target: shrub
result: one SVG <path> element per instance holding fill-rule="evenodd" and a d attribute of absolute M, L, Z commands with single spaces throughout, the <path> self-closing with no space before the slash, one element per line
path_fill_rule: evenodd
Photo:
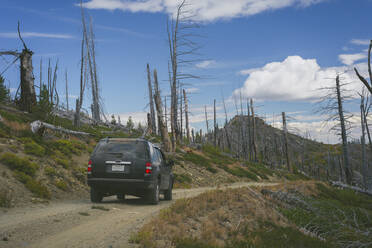
<path fill-rule="evenodd" d="M 86 145 L 83 143 L 79 141 L 73 140 L 65 140 L 61 139 L 61 140 L 54 141 L 50 144 L 54 150 L 60 151 L 60 152 L 69 157 L 71 157 L 72 154 L 79 155 L 82 153 L 80 152 L 86 149 Z"/>
<path fill-rule="evenodd" d="M 56 158 L 55 160 L 57 164 L 63 166 L 63 168 L 68 169 L 70 166 L 70 164 L 68 160 L 66 159 Z"/>
<path fill-rule="evenodd" d="M 12 196 L 10 191 L 8 190 L 0 190 L 0 207 L 8 208 L 12 207 Z"/>
<path fill-rule="evenodd" d="M 61 180 L 58 180 L 55 185 L 60 189 L 64 191 L 67 191 L 68 187 L 65 181 Z"/>
<path fill-rule="evenodd" d="M 16 155 L 12 153 L 5 153 L 0 157 L 0 161 L 9 167 L 10 169 L 19 171 L 24 173 L 30 176 L 34 176 L 39 167 L 36 163 L 32 162 L 27 158 L 21 158 Z"/>
<path fill-rule="evenodd" d="M 50 199 L 50 193 L 47 187 L 42 184 L 41 182 L 34 179 L 30 176 L 20 171 L 15 171 L 14 174 L 15 178 L 19 180 L 21 183 L 25 184 L 25 187 L 29 190 L 35 195 L 42 198 L 49 199 Z"/>
<path fill-rule="evenodd" d="M 211 164 L 209 160 L 204 157 L 193 152 L 188 152 L 182 156 L 185 161 L 188 161 L 196 165 L 201 166 L 205 168 L 209 171 L 213 173 L 216 173 L 217 171 Z"/>
<path fill-rule="evenodd" d="M 53 177 L 57 176 L 57 172 L 56 171 L 53 167 L 49 166 L 48 166 L 44 168 L 44 173 L 49 176 Z"/>
<path fill-rule="evenodd" d="M 45 154 L 45 150 L 44 148 L 33 141 L 29 142 L 26 142 L 28 143 L 24 144 L 25 153 L 27 154 L 34 155 L 40 157 L 44 156 Z"/>

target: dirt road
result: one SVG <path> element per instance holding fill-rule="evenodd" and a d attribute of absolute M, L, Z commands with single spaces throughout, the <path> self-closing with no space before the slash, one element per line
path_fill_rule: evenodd
<path fill-rule="evenodd" d="M 171 202 L 165 201 L 161 201 L 159 205 L 148 205 L 141 199 L 133 197 L 129 197 L 124 201 L 119 201 L 114 197 L 104 198 L 103 203 L 99 204 L 92 204 L 88 198 L 77 201 L 63 202 L 53 202 L 47 205 L 35 205 L 27 208 L 17 209 L 12 209 L 5 213 L 0 213 L 0 247 L 39 247 L 37 248 L 50 247 L 56 248 L 63 247 L 108 247 L 135 247 L 128 242 L 131 234 L 137 230 L 146 222 L 163 208 L 170 206 Z M 187 198 L 215 188 L 206 187 L 208 188 L 182 189 L 174 190 L 173 199 Z M 239 183 L 228 186 L 230 188 L 234 188 L 246 186 L 264 186 L 273 185 L 276 183 Z"/>

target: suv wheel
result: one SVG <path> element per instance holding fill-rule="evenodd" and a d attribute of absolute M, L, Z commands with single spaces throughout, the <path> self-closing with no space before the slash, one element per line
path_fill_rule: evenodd
<path fill-rule="evenodd" d="M 125 194 L 117 194 L 117 199 L 123 201 L 125 200 Z"/>
<path fill-rule="evenodd" d="M 91 187 L 90 194 L 91 202 L 96 203 L 100 203 L 102 201 L 103 197 L 102 193 L 101 193 L 97 190 L 95 188 Z"/>
<path fill-rule="evenodd" d="M 153 189 L 151 189 L 149 193 L 148 198 L 149 203 L 154 204 L 155 204 L 155 205 L 159 203 L 160 187 L 158 181 L 156 181 Z"/>
<path fill-rule="evenodd" d="M 174 182 L 170 181 L 168 188 L 164 193 L 164 199 L 169 201 L 172 200 L 172 193 L 173 183 Z"/>

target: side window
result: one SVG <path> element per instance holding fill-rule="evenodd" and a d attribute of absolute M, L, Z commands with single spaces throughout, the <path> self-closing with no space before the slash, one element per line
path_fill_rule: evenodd
<path fill-rule="evenodd" d="M 160 153 L 159 149 L 155 149 L 158 156 L 158 160 L 161 165 L 165 165 L 164 164 L 161 152 Z"/>
<path fill-rule="evenodd" d="M 151 159 L 152 163 L 156 163 L 157 162 L 157 158 L 155 150 L 151 144 L 149 144 Z"/>

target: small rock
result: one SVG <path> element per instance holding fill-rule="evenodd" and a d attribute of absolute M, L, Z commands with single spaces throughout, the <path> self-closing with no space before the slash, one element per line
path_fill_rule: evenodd
<path fill-rule="evenodd" d="M 8 237 L 3 237 L 3 239 L 1 240 L 5 241 L 9 241 Z"/>

